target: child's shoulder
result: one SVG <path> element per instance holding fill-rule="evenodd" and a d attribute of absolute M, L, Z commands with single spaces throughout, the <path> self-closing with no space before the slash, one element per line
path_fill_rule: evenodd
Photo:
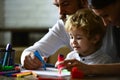
<path fill-rule="evenodd" d="M 68 57 L 78 56 L 79 55 L 76 51 L 72 51 L 68 53 L 67 56 Z"/>

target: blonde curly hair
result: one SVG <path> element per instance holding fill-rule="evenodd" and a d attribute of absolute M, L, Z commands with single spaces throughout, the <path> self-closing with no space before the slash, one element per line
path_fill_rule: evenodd
<path fill-rule="evenodd" d="M 90 9 L 82 9 L 78 10 L 75 14 L 69 15 L 65 23 L 65 28 L 67 32 L 72 31 L 70 30 L 81 29 L 88 39 L 90 39 L 96 36 L 97 35 L 99 35 L 101 39 L 102 39 L 102 38 L 104 35 L 105 31 L 105 27 L 103 22 L 101 18 L 93 13 Z"/>
<path fill-rule="evenodd" d="M 93 13 L 91 10 L 87 9 L 81 9 L 76 12 L 76 13 L 69 16 L 68 17 L 65 23 L 65 28 L 67 32 L 71 31 L 73 29 L 78 29 L 78 28 L 82 29 L 85 34 L 86 34 L 88 38 L 91 37 L 95 36 L 97 34 L 101 35 L 102 37 L 105 31 L 105 27 L 103 22 L 101 18 Z"/>

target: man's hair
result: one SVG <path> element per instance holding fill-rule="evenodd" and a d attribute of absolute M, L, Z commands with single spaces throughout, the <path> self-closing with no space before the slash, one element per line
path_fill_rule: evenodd
<path fill-rule="evenodd" d="M 97 9 L 101 9 L 107 6 L 116 2 L 118 0 L 88 0 L 88 4 L 90 8 Z"/>

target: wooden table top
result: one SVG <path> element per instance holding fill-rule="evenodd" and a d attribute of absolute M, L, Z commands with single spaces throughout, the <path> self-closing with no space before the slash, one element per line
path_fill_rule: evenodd
<path fill-rule="evenodd" d="M 54 78 L 53 80 L 120 80 L 120 76 L 96 76 L 92 77 L 85 77 L 82 79 L 71 79 L 70 77 L 62 78 L 57 78 L 59 79 Z M 0 80 L 37 80 L 39 79 L 32 75 L 28 75 L 30 76 L 20 77 L 22 78 L 10 77 L 0 76 Z M 45 80 L 47 80 L 46 78 Z M 52 80 L 51 78 L 50 80 Z"/>

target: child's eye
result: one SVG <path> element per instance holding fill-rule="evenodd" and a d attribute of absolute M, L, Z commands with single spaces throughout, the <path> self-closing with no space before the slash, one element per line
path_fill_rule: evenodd
<path fill-rule="evenodd" d="M 78 40 L 82 39 L 82 37 L 77 37 Z"/>
<path fill-rule="evenodd" d="M 70 35 L 70 39 L 73 39 L 72 35 L 71 37 Z"/>
<path fill-rule="evenodd" d="M 83 38 L 77 38 L 78 40 Z"/>

